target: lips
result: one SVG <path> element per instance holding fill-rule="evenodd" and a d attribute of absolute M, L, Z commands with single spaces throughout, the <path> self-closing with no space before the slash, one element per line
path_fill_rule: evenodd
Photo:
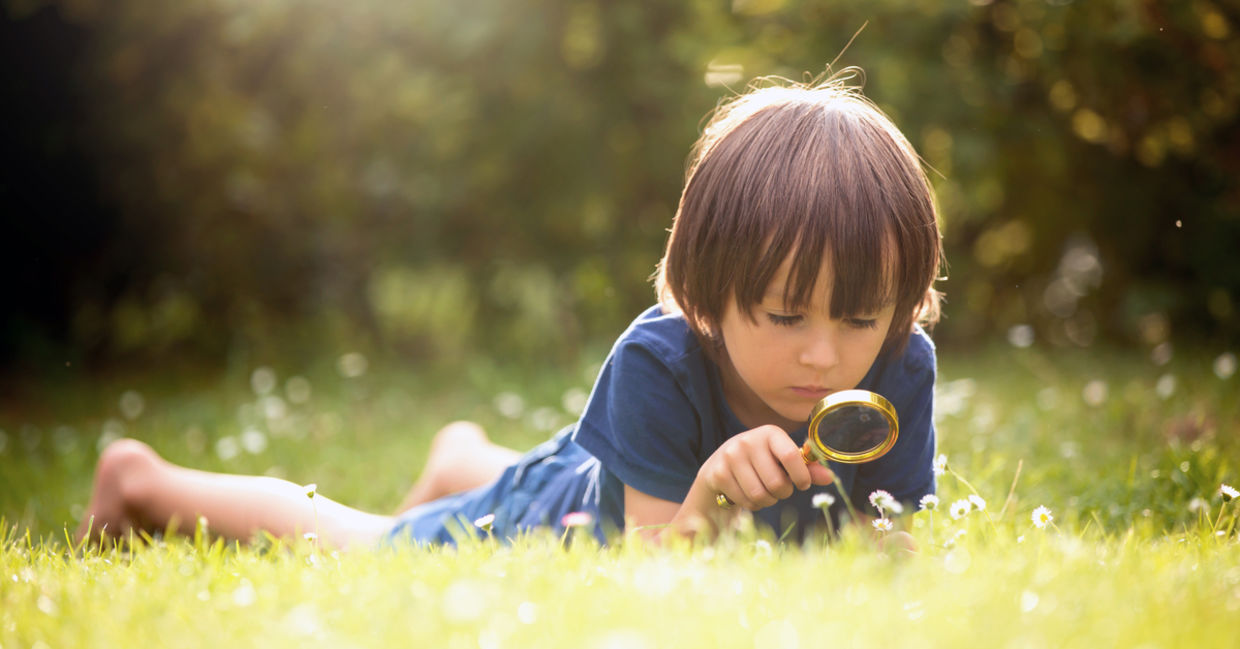
<path fill-rule="evenodd" d="M 791 388 L 791 391 L 799 397 L 816 400 L 822 399 L 835 391 L 827 387 L 815 386 L 796 386 Z"/>

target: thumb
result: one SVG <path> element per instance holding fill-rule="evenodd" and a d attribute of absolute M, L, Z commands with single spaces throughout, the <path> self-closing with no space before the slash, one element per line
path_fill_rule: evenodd
<path fill-rule="evenodd" d="M 832 470 L 816 462 L 808 465 L 812 484 L 817 485 L 828 485 L 834 483 L 834 474 Z"/>

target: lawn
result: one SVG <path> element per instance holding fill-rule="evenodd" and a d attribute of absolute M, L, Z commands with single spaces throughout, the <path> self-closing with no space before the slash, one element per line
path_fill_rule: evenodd
<path fill-rule="evenodd" d="M 523 448 L 538 442 L 580 410 L 597 363 L 542 373 L 477 361 L 450 368 L 417 370 L 345 354 L 298 366 L 238 362 L 222 375 L 173 370 L 29 384 L 0 411 L 0 648 L 122 646 L 742 647 L 885 646 L 1111 647 L 1236 646 L 1234 621 L 1240 618 L 1240 554 L 1236 539 L 1236 502 L 1224 502 L 1219 486 L 1240 484 L 1240 383 L 1234 356 L 1219 350 L 1053 352 L 1003 347 L 968 354 L 942 353 L 937 409 L 940 449 L 948 460 L 937 511 L 912 514 L 906 522 L 921 546 L 917 555 L 882 551 L 872 530 L 848 529 L 838 542 L 791 546 L 744 531 L 710 546 L 599 548 L 582 538 L 529 537 L 508 547 L 476 542 L 453 550 L 415 549 L 331 553 L 304 542 L 236 547 L 204 536 L 163 540 L 131 552 L 69 550 L 65 539 L 88 496 L 91 468 L 101 441 L 123 435 L 144 439 L 171 460 L 206 469 L 268 474 L 317 485 L 320 492 L 367 509 L 391 510 L 415 476 L 434 430 L 454 417 L 478 419 L 500 441 Z M 952 505 L 972 495 L 986 503 L 955 520 Z M 1046 507 L 1052 520 L 1033 520 L 1038 507 Z"/>

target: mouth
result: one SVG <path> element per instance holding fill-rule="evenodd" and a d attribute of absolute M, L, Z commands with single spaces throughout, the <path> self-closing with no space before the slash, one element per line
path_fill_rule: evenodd
<path fill-rule="evenodd" d="M 820 386 L 795 386 L 789 389 L 798 397 L 815 400 L 819 400 L 834 392 L 832 389 Z"/>

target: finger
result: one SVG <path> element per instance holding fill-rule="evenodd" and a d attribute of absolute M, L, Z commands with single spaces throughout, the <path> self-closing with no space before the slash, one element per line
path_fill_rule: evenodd
<path fill-rule="evenodd" d="M 751 464 L 743 463 L 732 466 L 732 472 L 738 491 L 737 495 L 727 494 L 736 502 L 751 511 L 761 509 L 774 503 L 775 499 L 768 493 L 764 484 Z"/>
<path fill-rule="evenodd" d="M 811 485 L 811 474 L 801 454 L 800 448 L 785 434 L 771 436 L 768 443 L 772 456 L 780 465 L 784 474 L 798 490 L 808 489 Z M 790 496 L 792 492 L 788 492 L 783 498 Z"/>
<path fill-rule="evenodd" d="M 834 481 L 834 474 L 832 470 L 816 462 L 805 466 L 809 472 L 812 484 L 817 485 L 831 485 Z"/>
<path fill-rule="evenodd" d="M 760 448 L 755 453 L 752 461 L 754 470 L 761 481 L 769 497 L 777 501 L 791 496 L 794 491 L 794 484 L 782 463 L 768 448 Z M 802 461 L 800 469 L 804 470 L 804 465 Z"/>
<path fill-rule="evenodd" d="M 737 496 L 741 491 L 732 474 L 731 468 L 725 463 L 716 463 L 703 473 L 710 494 L 717 499 L 714 501 L 718 504 L 718 496 L 722 496 L 733 505 L 719 505 L 727 510 L 740 501 Z"/>

